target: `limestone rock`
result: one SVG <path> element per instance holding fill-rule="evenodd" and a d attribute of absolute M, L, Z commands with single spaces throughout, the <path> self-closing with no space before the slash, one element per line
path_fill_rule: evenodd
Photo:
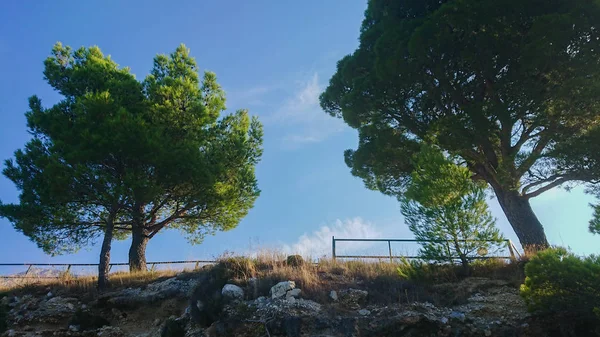
<path fill-rule="evenodd" d="M 98 300 L 98 302 L 109 307 L 114 307 L 128 309 L 132 309 L 145 304 L 150 304 L 170 298 L 184 298 L 188 296 L 191 291 L 199 281 L 191 279 L 182 280 L 175 277 L 166 280 L 149 284 L 145 289 L 137 288 L 129 288 L 122 290 L 103 294 Z"/>
<path fill-rule="evenodd" d="M 286 292 L 286 298 L 290 298 L 290 297 L 294 298 L 298 298 L 299 297 L 301 293 L 301 289 L 297 288 L 295 288 Z"/>
<path fill-rule="evenodd" d="M 291 290 L 295 288 L 295 282 L 293 281 L 284 281 L 278 283 L 270 289 L 270 294 L 273 299 L 282 297 L 286 295 L 287 291 Z"/>
<path fill-rule="evenodd" d="M 338 298 L 340 303 L 350 308 L 356 309 L 362 305 L 366 303 L 368 295 L 367 291 L 357 289 L 349 288 L 351 289 L 344 290 L 337 293 Z"/>
<path fill-rule="evenodd" d="M 232 284 L 226 284 L 222 289 L 222 296 L 227 300 L 234 300 L 240 301 L 244 299 L 244 290 L 240 287 L 236 285 Z"/>

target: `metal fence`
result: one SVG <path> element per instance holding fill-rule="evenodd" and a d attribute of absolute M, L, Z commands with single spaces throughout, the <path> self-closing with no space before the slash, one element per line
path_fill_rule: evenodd
<path fill-rule="evenodd" d="M 338 258 L 378 259 L 389 259 L 391 263 L 395 259 L 416 259 L 420 258 L 419 256 L 403 255 L 393 255 L 391 242 L 410 242 L 414 243 L 431 242 L 454 242 L 451 240 L 426 240 L 428 241 L 412 239 L 337 239 L 332 235 L 332 257 L 334 260 Z M 389 255 L 338 255 L 336 252 L 336 242 L 387 242 L 388 249 Z M 495 258 L 515 260 L 521 256 L 518 251 L 512 242 L 513 241 L 506 239 L 508 240 L 504 240 L 510 256 L 483 256 L 469 257 L 472 259 L 490 259 Z M 489 240 L 459 240 L 462 242 L 496 242 Z"/>
<path fill-rule="evenodd" d="M 0 276 L 1 279 L 25 279 L 29 278 L 34 279 L 58 279 L 62 276 L 39 276 L 29 275 L 33 267 L 41 266 L 42 267 L 67 267 L 63 274 L 68 274 L 72 267 L 86 267 L 99 266 L 99 263 L 72 263 L 68 264 L 54 263 L 0 263 L 0 267 L 7 267 L 24 266 L 28 267 L 25 273 L 21 275 Z M 186 264 L 193 264 L 195 265 L 194 269 L 198 269 L 200 265 L 213 264 L 217 262 L 213 260 L 186 260 L 184 261 L 165 261 L 147 262 L 147 265 L 151 266 L 150 270 L 154 272 L 156 265 Z M 109 272 L 113 266 L 128 266 L 130 263 L 109 263 Z"/>

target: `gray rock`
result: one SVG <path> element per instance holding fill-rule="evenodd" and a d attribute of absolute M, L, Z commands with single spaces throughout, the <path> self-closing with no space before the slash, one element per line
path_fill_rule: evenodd
<path fill-rule="evenodd" d="M 286 295 L 287 291 L 291 290 L 295 288 L 295 282 L 293 281 L 282 281 L 284 282 L 280 282 L 274 286 L 270 289 L 270 294 L 273 299 L 282 297 Z"/>
<path fill-rule="evenodd" d="M 47 297 L 49 298 L 53 296 L 53 293 L 52 292 L 48 292 L 46 296 Z"/>
<path fill-rule="evenodd" d="M 332 290 L 329 295 L 329 296 L 333 301 L 337 301 L 338 300 L 338 296 L 336 291 L 334 290 Z"/>
<path fill-rule="evenodd" d="M 252 298 L 254 299 L 258 297 L 259 287 L 259 281 L 257 278 L 253 277 L 248 279 L 248 288 L 251 293 Z"/>
<path fill-rule="evenodd" d="M 466 317 L 464 313 L 455 311 L 452 311 L 449 316 L 452 319 L 456 319 L 462 321 L 460 322 L 464 322 Z"/>
<path fill-rule="evenodd" d="M 244 292 L 242 288 L 236 285 L 232 284 L 227 284 L 222 288 L 222 292 L 223 297 L 227 300 L 241 301 L 244 297 Z"/>
<path fill-rule="evenodd" d="M 491 336 L 492 334 L 492 332 L 488 329 L 487 328 L 484 332 L 484 335 L 487 337 Z"/>
<path fill-rule="evenodd" d="M 296 298 L 294 297 L 286 297 L 286 301 L 291 302 L 289 303 L 294 303 L 296 302 Z"/>
<path fill-rule="evenodd" d="M 339 302 L 351 308 L 358 309 L 362 304 L 366 303 L 367 298 L 368 296 L 368 292 L 363 290 L 356 289 L 350 288 L 351 289 L 344 290 L 337 293 Z"/>
<path fill-rule="evenodd" d="M 267 301 L 267 298 L 265 296 L 262 296 L 258 297 L 255 301 L 258 303 L 262 303 Z"/>
<path fill-rule="evenodd" d="M 297 298 L 299 297 L 301 293 L 301 289 L 297 288 L 287 291 L 286 296 L 286 298 L 291 298 L 289 297 Z"/>
<path fill-rule="evenodd" d="M 361 315 L 364 316 L 370 315 L 372 313 L 369 310 L 365 309 L 361 309 L 357 312 Z"/>
<path fill-rule="evenodd" d="M 150 284 L 143 290 L 139 288 L 130 288 L 114 292 L 106 293 L 99 298 L 99 302 L 104 303 L 110 307 L 132 309 L 142 305 L 154 303 L 170 298 L 178 298 L 187 297 L 193 288 L 198 284 L 198 280 L 191 279 L 182 280 L 175 277 L 166 280 Z"/>
<path fill-rule="evenodd" d="M 8 330 L 6 334 L 9 337 L 14 337 L 16 334 L 15 330 L 11 329 L 12 330 Z"/>
<path fill-rule="evenodd" d="M 74 332 L 78 332 L 80 331 L 80 327 L 76 325 L 69 325 L 69 327 L 68 327 L 70 331 Z"/>

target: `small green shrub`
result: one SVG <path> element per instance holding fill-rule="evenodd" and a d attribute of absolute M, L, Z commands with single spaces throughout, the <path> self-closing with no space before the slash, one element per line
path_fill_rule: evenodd
<path fill-rule="evenodd" d="M 454 264 L 430 264 L 420 260 L 409 260 L 405 258 L 402 258 L 400 263 L 396 270 L 399 276 L 403 279 L 418 282 L 428 283 L 441 282 L 446 282 L 455 281 L 458 277 L 456 272 L 457 268 Z"/>
<path fill-rule="evenodd" d="M 425 269 L 427 269 L 428 265 L 419 260 L 409 260 L 403 257 L 400 264 L 397 269 L 397 271 L 400 277 L 407 280 L 418 281 L 422 281 L 425 277 L 425 273 L 426 273 Z"/>
<path fill-rule="evenodd" d="M 287 265 L 293 267 L 300 267 L 304 265 L 306 263 L 305 262 L 302 256 L 298 255 L 291 255 L 287 257 L 286 262 Z"/>
<path fill-rule="evenodd" d="M 521 287 L 521 293 L 531 311 L 540 313 L 557 314 L 576 317 L 579 319 L 600 320 L 600 256 L 593 255 L 583 258 L 577 256 L 563 248 L 553 248 L 540 252 L 531 258 L 525 267 L 526 280 Z"/>
<path fill-rule="evenodd" d="M 219 259 L 220 264 L 227 270 L 232 274 L 231 277 L 239 279 L 247 279 L 253 277 L 256 272 L 255 262 L 251 259 L 247 257 L 241 256 L 227 256 Z"/>

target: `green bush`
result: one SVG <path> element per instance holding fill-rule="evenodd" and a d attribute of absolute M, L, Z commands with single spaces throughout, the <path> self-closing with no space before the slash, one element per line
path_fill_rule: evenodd
<path fill-rule="evenodd" d="M 247 257 L 241 256 L 227 256 L 219 259 L 220 264 L 227 272 L 231 274 L 230 277 L 240 279 L 247 279 L 253 277 L 256 272 L 255 262 L 251 259 Z"/>
<path fill-rule="evenodd" d="M 558 314 L 576 317 L 580 319 L 600 320 L 600 256 L 593 255 L 583 258 L 577 256 L 563 248 L 552 248 L 541 252 L 531 258 L 525 267 L 526 280 L 521 287 L 521 293 L 531 311 L 544 314 Z"/>
<path fill-rule="evenodd" d="M 293 267 L 300 267 L 304 265 L 306 263 L 305 262 L 302 256 L 298 255 L 291 255 L 287 257 L 286 262 L 287 265 Z"/>
<path fill-rule="evenodd" d="M 420 260 L 409 260 L 405 258 L 402 258 L 397 268 L 398 275 L 403 279 L 418 282 L 426 283 L 447 282 L 456 280 L 457 276 L 454 265 L 450 264 L 430 264 Z"/>

